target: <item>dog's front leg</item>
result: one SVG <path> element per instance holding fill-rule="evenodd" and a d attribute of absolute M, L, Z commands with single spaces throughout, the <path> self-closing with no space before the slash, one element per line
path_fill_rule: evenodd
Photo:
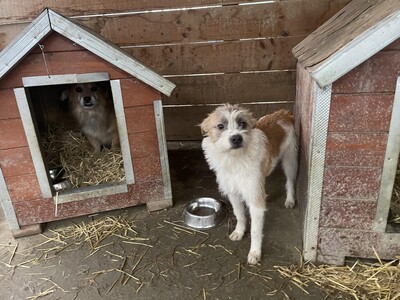
<path fill-rule="evenodd" d="M 91 136 L 91 135 L 86 134 L 86 137 L 90 144 L 93 148 L 94 150 L 94 154 L 96 155 L 100 154 L 101 150 L 101 144 L 96 138 Z"/>
<path fill-rule="evenodd" d="M 234 214 L 237 220 L 237 223 L 234 231 L 229 236 L 232 241 L 238 241 L 242 240 L 243 237 L 246 229 L 246 224 L 245 207 L 243 201 L 238 196 L 234 194 L 230 194 L 229 199 L 232 205 Z"/>
<path fill-rule="evenodd" d="M 248 256 L 248 264 L 254 264 L 258 263 L 261 259 L 261 254 L 263 234 L 264 217 L 266 209 L 265 206 L 264 197 L 258 201 L 254 203 L 249 203 L 249 208 L 251 219 L 251 245 L 250 250 Z"/>
<path fill-rule="evenodd" d="M 120 147 L 119 139 L 118 134 L 115 134 L 112 139 L 111 148 L 111 150 L 115 151 L 116 150 Z"/>

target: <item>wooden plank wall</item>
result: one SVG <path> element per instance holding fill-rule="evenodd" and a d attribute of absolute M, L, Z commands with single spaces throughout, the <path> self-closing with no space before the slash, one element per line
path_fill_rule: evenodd
<path fill-rule="evenodd" d="M 74 0 L 22 0 L 17 2 L 0 0 L 3 4 L 0 13 L 0 49 L 4 48 L 18 33 L 47 6 L 66 16 L 72 17 L 77 21 L 99 33 L 175 83 L 177 87 L 170 98 L 163 99 L 168 140 L 197 140 L 201 138 L 199 129 L 195 126 L 218 104 L 226 102 L 237 103 L 244 103 L 259 116 L 280 108 L 292 108 L 295 95 L 295 60 L 291 52 L 293 47 L 330 17 L 347 4 L 351 0 L 282 0 L 278 1 L 226 0 L 138 0 L 134 1 L 120 0 L 107 1 L 89 0 L 85 2 Z"/>

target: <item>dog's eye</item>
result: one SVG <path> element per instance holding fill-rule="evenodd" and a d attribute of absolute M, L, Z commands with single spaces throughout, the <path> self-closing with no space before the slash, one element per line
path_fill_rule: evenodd
<path fill-rule="evenodd" d="M 218 129 L 223 130 L 224 129 L 224 125 L 222 124 L 218 124 L 217 127 Z"/>
<path fill-rule="evenodd" d="M 242 122 L 239 122 L 239 127 L 243 129 L 245 129 L 247 125 L 248 124 L 244 121 L 240 121 Z"/>
<path fill-rule="evenodd" d="M 97 87 L 96 86 L 92 86 L 91 89 L 92 93 L 93 92 L 97 91 Z"/>
<path fill-rule="evenodd" d="M 76 86 L 75 91 L 79 93 L 82 92 L 82 88 L 81 87 L 77 87 Z"/>

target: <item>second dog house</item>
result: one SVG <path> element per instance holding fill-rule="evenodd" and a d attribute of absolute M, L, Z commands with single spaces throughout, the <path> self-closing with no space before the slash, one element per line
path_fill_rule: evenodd
<path fill-rule="evenodd" d="M 354 0 L 294 48 L 293 53 L 298 58 L 297 75 L 296 124 L 301 146 L 300 163 L 297 193 L 299 204 L 304 213 L 304 256 L 306 260 L 339 264 L 343 264 L 346 257 L 376 258 L 375 251 L 384 259 L 391 259 L 400 253 L 400 235 L 399 226 L 391 223 L 390 211 L 393 187 L 400 148 L 400 29 L 400 1 L 372 1 Z"/>

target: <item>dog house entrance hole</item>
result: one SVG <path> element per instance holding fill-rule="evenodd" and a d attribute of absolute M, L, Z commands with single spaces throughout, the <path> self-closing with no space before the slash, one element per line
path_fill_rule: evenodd
<path fill-rule="evenodd" d="M 400 233 L 400 161 L 399 157 L 400 153 L 400 118 L 398 118 L 398 113 L 400 110 L 400 77 L 398 77 L 395 92 L 391 119 L 384 164 L 382 174 L 381 185 L 378 198 L 377 209 L 374 225 L 374 230 L 380 232 L 396 232 Z"/>
<path fill-rule="evenodd" d="M 53 197 L 60 203 L 74 201 L 99 196 L 114 194 L 127 191 L 127 183 L 133 183 L 133 170 L 129 167 L 130 159 L 129 146 L 127 139 L 119 81 L 110 82 L 108 74 L 103 73 L 61 75 L 49 77 L 45 76 L 23 78 L 24 86 L 23 93 L 16 91 L 17 100 L 39 182 L 44 198 Z M 88 112 L 96 114 L 96 118 L 105 116 L 98 116 L 94 109 L 95 105 L 100 105 L 111 115 L 106 119 L 113 121 L 121 147 L 117 144 L 111 149 L 111 143 L 104 144 L 96 140 L 101 146 L 97 152 L 93 142 L 89 143 L 90 136 L 84 134 L 81 126 L 72 112 L 72 108 L 86 117 Z M 81 86 L 86 88 L 90 96 L 85 95 L 81 101 L 70 95 L 83 94 Z M 82 103 L 86 100 L 90 101 L 91 96 L 95 99 L 102 97 L 100 102 L 92 103 Z"/>

